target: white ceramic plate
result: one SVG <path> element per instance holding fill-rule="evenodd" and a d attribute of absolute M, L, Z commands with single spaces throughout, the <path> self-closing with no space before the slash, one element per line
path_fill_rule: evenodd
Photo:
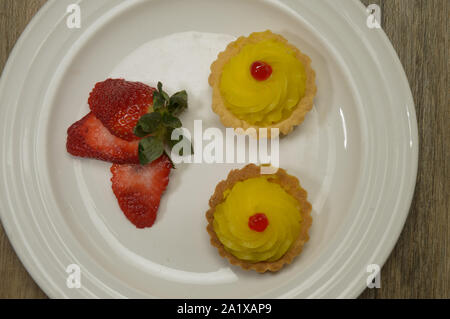
<path fill-rule="evenodd" d="M 66 8 L 73 0 L 48 2 L 32 21 L 14 48 L 1 79 L 0 92 L 0 162 L 1 168 L 0 197 L 2 223 L 20 259 L 38 284 L 51 297 L 183 297 L 200 298 L 357 297 L 366 286 L 367 265 L 384 263 L 399 236 L 408 212 L 416 179 L 418 152 L 417 126 L 413 102 L 406 77 L 394 50 L 382 30 L 367 28 L 365 8 L 357 1 L 318 1 L 300 0 L 269 1 L 213 0 L 133 1 L 111 0 L 81 1 L 82 29 L 66 28 Z M 72 158 L 65 151 L 66 128 L 88 111 L 87 96 L 94 84 L 112 75 L 141 80 L 153 84 L 162 79 L 169 91 L 186 88 L 190 96 L 190 108 L 183 117 L 184 124 L 191 128 L 193 119 L 203 119 L 204 125 L 222 127 L 210 108 L 210 90 L 206 84 L 209 65 L 226 39 L 266 29 L 280 33 L 311 57 L 317 74 L 318 93 L 313 110 L 302 125 L 280 142 L 281 166 L 300 178 L 302 185 L 308 190 L 314 217 L 310 240 L 301 256 L 279 273 L 259 275 L 230 266 L 209 243 L 204 214 L 215 185 L 233 168 L 244 165 L 183 165 L 172 173 L 168 189 L 163 197 L 157 221 L 151 229 L 137 230 L 123 216 L 111 191 L 109 165 L 99 161 Z M 158 50 L 143 46 L 150 41 L 186 31 L 196 31 L 201 45 L 191 51 L 170 52 L 164 62 L 174 58 L 174 68 L 158 66 Z M 77 263 L 81 268 L 81 288 L 68 289 L 66 267 Z M 194 59 L 191 52 L 203 54 L 205 59 Z M 210 52 L 205 51 L 207 40 L 212 38 Z"/>

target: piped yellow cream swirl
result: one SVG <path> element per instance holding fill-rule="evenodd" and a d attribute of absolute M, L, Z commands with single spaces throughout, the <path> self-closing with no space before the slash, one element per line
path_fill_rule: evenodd
<path fill-rule="evenodd" d="M 252 42 L 245 45 L 238 54 L 234 56 L 224 65 L 220 81 L 220 91 L 226 107 L 237 117 L 253 125 L 266 126 L 279 122 L 289 117 L 295 107 L 305 95 L 306 77 L 304 66 L 296 56 L 295 50 L 286 44 L 275 39 L 268 39 L 256 43 Z M 251 65 L 256 61 L 261 61 L 270 65 L 272 69 L 272 74 L 267 80 L 259 81 L 254 78 L 250 71 Z M 249 36 L 250 42 L 256 36 L 261 36 L 255 33 Z"/>
<path fill-rule="evenodd" d="M 301 208 L 298 201 L 281 187 L 278 183 L 271 182 L 267 179 L 275 176 L 261 176 L 238 182 L 230 189 L 224 193 L 224 201 L 215 207 L 213 227 L 218 238 L 228 252 L 241 260 L 252 262 L 269 261 L 275 261 L 281 258 L 288 250 L 298 237 L 301 229 L 302 218 L 300 212 Z M 258 232 L 251 229 L 248 224 L 249 218 L 256 213 L 264 213 L 267 217 L 269 224 L 263 232 Z"/>

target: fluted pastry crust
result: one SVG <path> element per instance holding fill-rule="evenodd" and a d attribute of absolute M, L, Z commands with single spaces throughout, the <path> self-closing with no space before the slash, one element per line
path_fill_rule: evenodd
<path fill-rule="evenodd" d="M 278 128 L 281 133 L 285 135 L 291 132 L 294 127 L 302 123 L 306 115 L 313 108 L 313 101 L 317 91 L 315 80 L 315 72 L 311 66 L 311 59 L 286 40 L 283 36 L 272 33 L 269 29 L 268 31 L 252 33 L 250 37 L 241 36 L 236 40 L 228 44 L 224 52 L 219 53 L 216 61 L 212 63 L 210 76 L 208 81 L 213 90 L 212 103 L 212 108 L 215 113 L 219 115 L 222 124 L 226 127 L 241 128 L 245 130 L 253 127 L 258 133 L 260 128 L 268 128 L 267 137 L 271 137 L 271 128 Z M 220 81 L 223 68 L 233 56 L 237 55 L 246 44 L 259 42 L 267 39 L 272 39 L 283 43 L 294 51 L 298 60 L 300 60 L 304 67 L 306 76 L 305 94 L 294 108 L 292 114 L 287 118 L 279 122 L 266 126 L 253 125 L 239 118 L 228 109 L 225 104 L 220 91 Z"/>
<path fill-rule="evenodd" d="M 220 241 L 215 231 L 213 226 L 215 207 L 224 201 L 223 195 L 225 191 L 232 188 L 237 182 L 260 176 L 268 176 L 261 174 L 260 167 L 253 164 L 250 164 L 241 169 L 232 170 L 228 175 L 227 179 L 222 181 L 217 185 L 214 193 L 208 202 L 210 207 L 206 214 L 206 218 L 208 222 L 207 231 L 209 233 L 211 244 L 218 249 L 220 255 L 228 259 L 231 264 L 239 266 L 246 270 L 254 270 L 261 273 L 268 271 L 275 272 L 281 269 L 283 266 L 292 262 L 294 258 L 300 254 L 304 245 L 309 239 L 308 231 L 312 223 L 312 219 L 311 214 L 312 206 L 307 200 L 307 193 L 300 185 L 299 181 L 296 177 L 289 175 L 284 169 L 280 169 L 274 174 L 278 178 L 269 178 L 268 181 L 279 184 L 284 190 L 298 201 L 302 218 L 302 224 L 299 236 L 288 250 L 280 259 L 270 262 L 265 261 L 252 263 L 253 262 L 244 261 L 239 259 L 226 250 L 224 246 Z"/>

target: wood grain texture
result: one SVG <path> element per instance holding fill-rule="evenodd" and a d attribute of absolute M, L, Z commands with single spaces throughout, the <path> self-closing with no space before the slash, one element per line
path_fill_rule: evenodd
<path fill-rule="evenodd" d="M 450 137 L 448 87 L 449 60 L 448 53 L 448 0 L 361 0 L 366 5 L 376 2 L 382 9 L 382 26 L 400 57 L 410 83 L 415 102 L 419 129 L 420 148 L 417 184 L 409 216 L 398 242 L 391 255 L 381 270 L 381 289 L 366 289 L 359 298 L 449 298 L 450 267 L 448 247 L 449 235 L 449 201 L 450 197 L 449 180 Z M 15 254 L 2 228 L 0 226 L 0 298 L 42 298 L 46 297 L 28 274 Z M 7 58 L 13 46 L 28 22 L 46 0 L 0 0 L 0 71 L 2 71 Z"/>
<path fill-rule="evenodd" d="M 6 235 L 2 226 L 0 226 L 0 298 L 45 298 L 47 297 L 35 283 L 25 269 L 16 255 Z M 28 23 L 38 10 L 47 0 L 0 0 L 0 72 L 2 72 L 7 59 L 12 48 Z"/>
<path fill-rule="evenodd" d="M 449 166 L 448 162 L 450 142 L 449 137 L 448 70 L 448 0 L 362 0 L 364 4 L 376 3 L 380 6 L 382 13 L 382 26 L 396 50 L 403 65 L 411 87 L 415 103 L 418 123 L 420 148 L 417 184 L 409 215 L 402 233 L 396 246 L 382 269 L 380 289 L 366 289 L 361 298 L 448 298 L 450 277 L 448 244 L 449 238 Z"/>

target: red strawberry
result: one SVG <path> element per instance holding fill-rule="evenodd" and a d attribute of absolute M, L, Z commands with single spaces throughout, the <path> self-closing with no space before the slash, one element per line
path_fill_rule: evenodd
<path fill-rule="evenodd" d="M 119 164 L 125 164 L 130 163 L 135 164 L 139 163 L 138 152 L 138 145 L 139 141 L 128 142 L 113 135 L 109 132 L 95 116 L 92 112 L 91 112 L 77 122 L 70 126 L 67 132 L 68 134 L 66 146 L 69 153 L 76 156 L 93 158 Z"/>
<path fill-rule="evenodd" d="M 161 197 L 167 186 L 171 167 L 171 163 L 169 159 L 166 155 L 162 155 L 161 157 L 151 163 L 144 166 L 140 165 L 112 165 L 111 170 L 113 177 L 111 178 L 113 191 L 119 203 L 121 209 L 129 220 L 138 228 L 151 227 L 155 221 Z"/>
<path fill-rule="evenodd" d="M 137 140 L 139 138 L 134 135 L 133 130 L 141 116 L 149 112 L 149 108 L 153 103 L 153 93 L 155 89 L 149 86 L 139 82 L 131 82 L 121 79 L 108 79 L 104 81 L 97 83 L 90 94 L 88 101 L 91 110 L 96 116 L 111 133 L 116 136 L 129 141 Z"/>

